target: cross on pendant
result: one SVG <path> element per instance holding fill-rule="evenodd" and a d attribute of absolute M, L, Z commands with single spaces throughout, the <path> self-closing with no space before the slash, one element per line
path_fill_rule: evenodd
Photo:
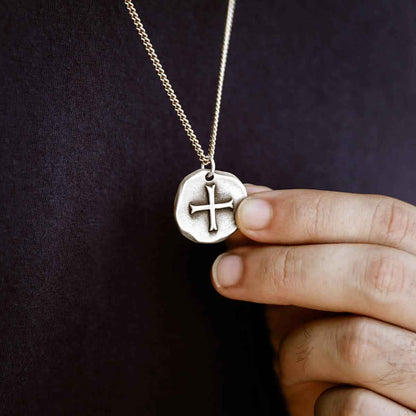
<path fill-rule="evenodd" d="M 215 201 L 215 184 L 211 186 L 206 185 L 205 187 L 207 191 L 208 195 L 208 204 L 204 205 L 196 205 L 190 204 L 191 214 L 202 211 L 209 211 L 210 217 L 210 226 L 209 231 L 217 231 L 218 229 L 216 219 L 216 210 L 221 209 L 227 209 L 225 208 L 233 209 L 233 198 L 229 201 L 224 203 L 220 203 L 216 204 Z"/>

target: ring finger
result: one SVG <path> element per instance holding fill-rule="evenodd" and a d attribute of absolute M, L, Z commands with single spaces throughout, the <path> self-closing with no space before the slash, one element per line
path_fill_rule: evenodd
<path fill-rule="evenodd" d="M 292 333 L 282 342 L 279 354 L 280 379 L 285 395 L 291 396 L 291 389 L 298 389 L 301 384 L 315 382 L 326 382 L 348 384 L 363 387 L 385 396 L 413 410 L 416 409 L 416 351 L 416 335 L 411 332 L 370 318 L 360 317 L 348 317 L 344 316 L 317 321 L 306 324 Z"/>

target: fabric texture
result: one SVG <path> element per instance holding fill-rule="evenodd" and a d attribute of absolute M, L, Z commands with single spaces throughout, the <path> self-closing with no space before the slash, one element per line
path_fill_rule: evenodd
<path fill-rule="evenodd" d="M 210 264 L 225 246 L 198 246 L 184 239 L 177 231 L 172 214 L 175 191 L 181 179 L 200 165 L 147 56 L 122 0 L 20 0 L 0 2 L 2 58 L 1 72 L 3 105 L 0 156 L 0 415 L 8 415 L 234 415 L 284 415 L 283 404 L 272 368 L 272 357 L 261 305 L 226 300 L 213 291 L 209 277 Z M 307 188 L 386 194 L 415 204 L 416 104 L 416 3 L 410 0 L 343 1 L 339 0 L 239 0 L 237 6 L 226 75 L 216 157 L 217 169 L 234 172 L 242 181 L 279 188 Z M 225 0 L 137 0 L 138 11 L 193 127 L 206 148 L 213 109 L 226 4 Z"/>

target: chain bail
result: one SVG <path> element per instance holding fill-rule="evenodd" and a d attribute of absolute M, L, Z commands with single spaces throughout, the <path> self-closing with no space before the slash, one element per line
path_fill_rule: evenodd
<path fill-rule="evenodd" d="M 209 171 L 206 176 L 207 179 L 211 180 L 214 176 L 215 171 L 216 167 L 215 162 L 213 157 L 211 157 L 208 163 L 201 163 L 201 169 L 206 169 L 206 165 L 210 165 L 210 167 Z"/>

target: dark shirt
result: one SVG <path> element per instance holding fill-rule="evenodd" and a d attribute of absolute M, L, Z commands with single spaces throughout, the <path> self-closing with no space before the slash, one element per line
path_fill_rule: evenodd
<path fill-rule="evenodd" d="M 175 191 L 181 179 L 200 165 L 146 54 L 122 0 L 24 0 L 1 2 L 2 92 L 0 170 L 0 415 L 15 415 L 271 415 L 284 414 L 272 365 L 272 356 L 261 306 L 221 298 L 211 287 L 209 272 L 211 263 L 224 246 L 198 246 L 186 240 L 177 231 L 172 214 Z M 234 172 L 242 181 L 279 188 L 312 188 L 388 195 L 416 203 L 416 48 L 416 3 L 411 0 L 342 1 L 338 0 L 238 0 L 225 83 L 216 157 L 217 169 Z M 175 90 L 205 148 L 209 139 L 226 5 L 225 0 L 136 0 L 139 12 Z"/>

